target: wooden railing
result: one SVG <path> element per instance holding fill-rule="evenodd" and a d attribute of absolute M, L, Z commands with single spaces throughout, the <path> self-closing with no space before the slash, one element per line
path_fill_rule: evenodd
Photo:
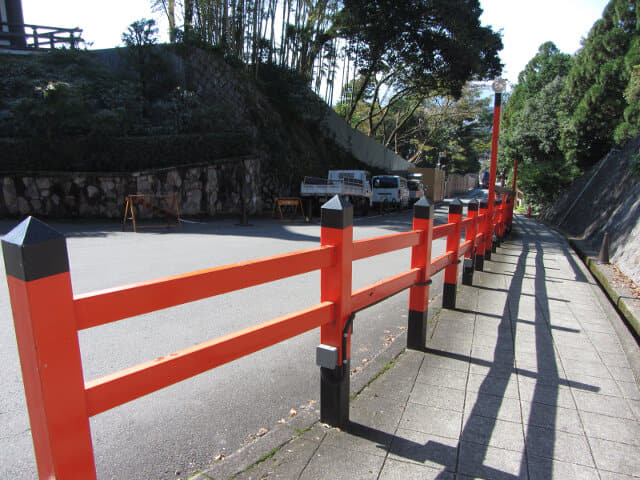
<path fill-rule="evenodd" d="M 74 49 L 78 48 L 83 41 L 81 37 L 82 29 L 76 28 L 65 28 L 26 24 L 13 24 L 5 22 L 0 22 L 0 47 L 4 46 L 14 49 L 53 49 L 63 47 Z"/>
<path fill-rule="evenodd" d="M 345 426 L 349 417 L 350 334 L 355 313 L 405 289 L 410 289 L 407 335 L 407 347 L 419 350 L 425 349 L 431 277 L 444 269 L 443 308 L 455 308 L 459 265 L 463 259 L 463 283 L 472 284 L 474 269 L 479 269 L 510 225 L 513 197 L 495 203 L 495 210 L 487 211 L 487 201 L 468 203 L 466 220 L 462 218 L 463 206 L 457 198 L 449 206 L 448 223 L 434 227 L 434 207 L 424 198 L 414 205 L 413 227 L 410 231 L 361 240 L 353 241 L 353 206 L 336 196 L 322 207 L 320 246 L 305 250 L 218 267 L 77 295 L 73 294 L 65 239 L 62 235 L 31 216 L 2 238 L 2 246 L 37 464 L 40 479 L 96 479 L 89 418 L 120 405 L 313 329 L 320 328 L 320 341 L 315 358 L 321 369 L 321 420 L 335 426 Z M 85 381 L 77 332 L 119 320 L 318 270 L 321 274 L 320 302 L 303 309 L 268 321 L 96 379 Z M 411 249 L 411 265 L 409 270 L 356 290 L 352 290 L 352 265 L 354 261 L 402 249 Z M 436 258 L 431 258 L 433 240 L 445 236 L 447 240 L 445 253 Z M 317 297 L 317 292 L 309 292 L 309 298 Z"/>

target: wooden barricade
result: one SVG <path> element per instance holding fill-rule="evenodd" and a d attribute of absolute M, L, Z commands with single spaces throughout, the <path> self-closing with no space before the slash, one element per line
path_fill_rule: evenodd
<path fill-rule="evenodd" d="M 137 229 L 158 228 L 171 228 L 175 226 L 170 223 L 175 219 L 177 226 L 181 226 L 181 221 L 177 197 L 173 195 L 135 194 L 137 195 L 128 195 L 126 198 L 124 215 L 122 225 L 122 231 L 125 230 L 127 220 L 131 220 L 133 227 L 133 231 L 137 233 Z M 157 213 L 164 215 L 167 221 L 167 225 L 138 225 L 136 220 L 135 211 L 135 206 L 140 206 Z M 168 209 L 157 204 L 152 202 L 152 200 L 166 200 L 170 201 Z"/>
<path fill-rule="evenodd" d="M 304 218 L 304 210 L 301 197 L 274 197 L 274 206 L 272 212 L 272 218 L 274 218 L 277 210 L 280 216 L 281 221 L 291 220 L 295 220 L 299 206 L 301 214 Z"/>

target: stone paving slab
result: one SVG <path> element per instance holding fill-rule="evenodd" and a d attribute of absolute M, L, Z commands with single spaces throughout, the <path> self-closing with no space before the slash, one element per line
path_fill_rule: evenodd
<path fill-rule="evenodd" d="M 425 352 L 404 351 L 389 368 L 352 400 L 349 426 L 343 430 L 317 424 L 276 450 L 271 456 L 233 478 L 242 480 L 289 479 L 339 480 L 366 479 L 437 479 L 441 480 L 498 479 L 623 479 L 640 477 L 640 391 L 632 365 L 640 360 L 637 343 L 631 349 L 627 338 L 620 339 L 620 322 L 593 278 L 563 238 L 532 220 L 519 217 L 513 233 L 485 263 L 485 272 L 475 272 L 473 287 L 461 286 L 458 291 L 458 310 L 442 310 L 431 325 Z M 228 478 L 215 468 L 198 476 L 198 480 Z"/>

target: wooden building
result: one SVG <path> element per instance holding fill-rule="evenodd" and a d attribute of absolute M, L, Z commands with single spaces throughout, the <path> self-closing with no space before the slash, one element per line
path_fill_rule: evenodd
<path fill-rule="evenodd" d="M 23 13 L 21 0 L 0 0 L 0 48 L 26 48 L 27 44 L 25 34 Z"/>

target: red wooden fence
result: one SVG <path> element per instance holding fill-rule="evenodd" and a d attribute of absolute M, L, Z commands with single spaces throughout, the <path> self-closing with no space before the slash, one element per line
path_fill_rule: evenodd
<path fill-rule="evenodd" d="M 456 200 L 449 207 L 448 224 L 433 227 L 433 206 L 424 198 L 415 204 L 412 231 L 353 241 L 353 207 L 336 196 L 322 207 L 321 245 L 311 249 L 73 296 L 65 238 L 39 220 L 29 217 L 5 236 L 2 245 L 38 470 L 41 479 L 96 479 L 89 421 L 90 417 L 165 387 L 308 331 L 320 327 L 321 344 L 316 354 L 321 368 L 321 420 L 336 426 L 346 425 L 349 414 L 349 385 L 350 331 L 354 313 L 409 287 L 408 348 L 423 349 L 426 342 L 427 316 L 431 276 L 445 269 L 444 307 L 455 308 L 459 259 L 467 257 L 472 276 L 474 266 L 490 256 L 492 246 L 509 227 L 512 219 L 513 197 L 497 204 L 491 219 L 484 204 L 470 203 L 466 220 L 462 218 L 462 204 Z M 321 270 L 321 302 L 307 308 L 87 382 L 83 380 L 78 331 L 189 302 L 309 272 Z M 353 261 L 411 247 L 411 266 L 409 270 L 352 292 L 351 273 Z M 432 241 L 447 237 L 447 252 L 436 258 L 431 258 Z"/>

